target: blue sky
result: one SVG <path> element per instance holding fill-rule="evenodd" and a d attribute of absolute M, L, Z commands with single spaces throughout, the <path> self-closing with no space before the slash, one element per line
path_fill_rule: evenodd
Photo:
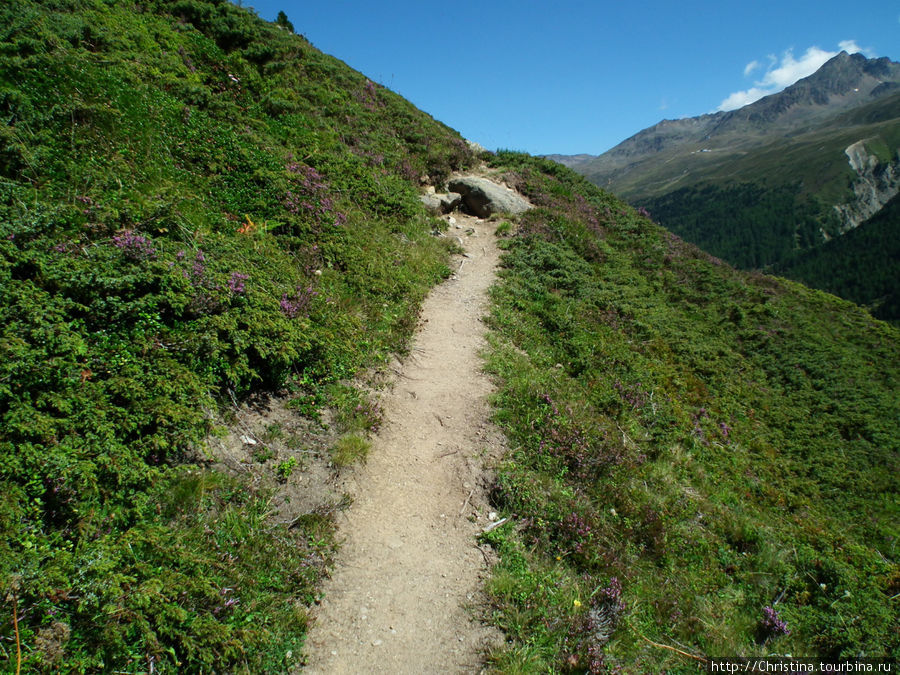
<path fill-rule="evenodd" d="M 397 0 L 385 4 L 354 0 L 243 0 L 263 18 L 273 20 L 280 9 L 312 44 L 402 95 L 439 120 L 489 149 L 506 148 L 541 154 L 601 153 L 659 120 L 694 116 L 747 103 L 755 96 L 776 91 L 812 71 L 841 48 L 900 61 L 900 0 L 777 0 L 659 1 L 493 0 L 428 3 Z"/>

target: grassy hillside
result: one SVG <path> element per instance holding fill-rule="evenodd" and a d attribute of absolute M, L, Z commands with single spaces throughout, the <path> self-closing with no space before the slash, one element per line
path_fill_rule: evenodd
<path fill-rule="evenodd" d="M 639 201 L 664 226 L 713 255 L 741 268 L 770 270 L 871 308 L 876 317 L 896 323 L 900 318 L 900 310 L 891 299 L 899 293 L 896 257 L 897 208 L 890 203 L 873 216 L 845 234 L 839 235 L 839 221 L 833 209 L 818 198 L 804 194 L 802 182 L 774 186 L 751 182 L 717 185 L 709 183 L 679 189 L 659 197 Z M 830 241 L 823 242 L 822 231 L 829 233 Z"/>
<path fill-rule="evenodd" d="M 446 248 L 431 234 L 436 223 L 424 215 L 415 190 L 422 175 L 436 182 L 472 159 L 463 139 L 398 97 L 312 47 L 305 39 L 222 0 L 133 1 L 51 0 L 4 3 L 0 11 L 0 448 L 0 671 L 41 671 L 272 672 L 288 666 L 285 654 L 302 644 L 305 610 L 331 549 L 327 526 L 311 518 L 287 527 L 271 521 L 265 493 L 246 481 L 206 469 L 202 444 L 221 405 L 260 390 L 282 389 L 303 410 L 322 402 L 328 385 L 404 346 L 427 288 L 446 274 Z"/>
<path fill-rule="evenodd" d="M 761 269 L 795 254 L 799 247 L 807 251 L 820 243 L 823 220 L 828 221 L 830 230 L 836 230 L 839 223 L 833 213 L 826 218 L 827 209 L 823 205 L 800 198 L 800 184 L 773 187 L 751 182 L 721 186 L 707 184 L 679 189 L 658 198 L 644 201 L 645 207 L 669 229 L 712 254 L 744 269 Z"/>
<path fill-rule="evenodd" d="M 662 645 L 700 657 L 734 655 L 898 655 L 898 472 L 898 332 L 851 304 L 788 281 L 737 271 L 663 230 L 630 207 L 559 165 L 503 152 L 495 160 L 538 206 L 519 220 L 517 235 L 508 240 L 501 283 L 494 292 L 493 340 L 489 363 L 500 384 L 497 416 L 513 447 L 499 474 L 495 501 L 514 522 L 484 536 L 500 550 L 501 562 L 490 585 L 496 620 L 512 638 L 511 648 L 495 657 L 504 672 L 694 672 L 699 662 Z"/>

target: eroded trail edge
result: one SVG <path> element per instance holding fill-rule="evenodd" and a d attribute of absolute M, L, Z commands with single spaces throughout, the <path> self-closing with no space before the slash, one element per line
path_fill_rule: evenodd
<path fill-rule="evenodd" d="M 357 469 L 346 485 L 355 500 L 339 527 L 343 545 L 336 568 L 324 588 L 324 599 L 315 613 L 307 644 L 307 673 L 428 673 L 477 672 L 486 646 L 498 639 L 495 630 L 480 623 L 471 608 L 478 604 L 488 558 L 477 546 L 477 534 L 490 522 L 486 494 L 489 484 L 484 468 L 503 446 L 500 433 L 491 425 L 487 397 L 493 388 L 480 359 L 486 329 L 481 320 L 487 309 L 487 291 L 493 281 L 499 257 L 493 223 L 458 214 L 447 235 L 458 237 L 467 254 L 454 262 L 455 275 L 433 291 L 423 305 L 419 330 L 392 390 L 383 395 L 384 422 L 366 464 Z"/>

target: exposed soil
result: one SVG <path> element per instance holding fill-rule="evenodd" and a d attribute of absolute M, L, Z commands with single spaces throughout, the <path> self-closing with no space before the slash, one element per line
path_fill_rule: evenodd
<path fill-rule="evenodd" d="M 502 435 L 489 422 L 490 379 L 483 372 L 479 353 L 484 345 L 485 328 L 481 321 L 487 307 L 487 291 L 494 279 L 499 253 L 493 232 L 496 224 L 455 213 L 447 235 L 457 237 L 467 253 L 455 261 L 455 276 L 436 288 L 425 302 L 410 354 L 398 368 L 398 379 L 382 399 L 384 422 L 367 461 L 349 475 L 343 487 L 355 501 L 339 518 L 339 537 L 343 545 L 331 577 L 324 585 L 324 598 L 314 612 L 308 640 L 305 673 L 432 673 L 479 672 L 485 650 L 502 639 L 498 632 L 480 621 L 481 587 L 493 553 L 477 543 L 477 535 L 492 521 L 487 498 L 490 463 L 502 450 Z"/>
<path fill-rule="evenodd" d="M 207 439 L 208 452 L 221 470 L 249 474 L 251 484 L 270 491 L 271 518 L 277 523 L 289 523 L 299 516 L 314 514 L 334 514 L 345 506 L 346 499 L 335 479 L 336 474 L 330 460 L 330 449 L 339 435 L 331 423 L 332 411 L 326 407 L 319 411 L 323 418 L 319 421 L 304 416 L 289 408 L 290 395 L 261 395 L 233 408 L 231 418 L 218 420 L 221 433 Z M 289 476 L 278 479 L 278 464 L 292 460 L 295 464 Z"/>

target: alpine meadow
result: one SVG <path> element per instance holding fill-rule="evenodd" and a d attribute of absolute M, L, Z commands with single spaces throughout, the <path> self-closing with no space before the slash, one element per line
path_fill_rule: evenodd
<path fill-rule="evenodd" d="M 490 498 L 499 520 L 475 542 L 495 560 L 474 614 L 503 632 L 504 643 L 482 654 L 485 673 L 696 673 L 710 657 L 773 655 L 900 658 L 900 461 L 900 330 L 847 300 L 775 276 L 737 269 L 667 231 L 639 210 L 556 162 L 508 150 L 484 151 L 393 92 L 311 46 L 298 15 L 272 23 L 226 0 L 21 0 L 0 9 L 0 673 L 300 673 L 309 619 L 340 548 L 335 529 L 350 500 L 340 498 L 287 518 L 273 507 L 273 495 L 285 482 L 326 482 L 364 462 L 380 423 L 380 409 L 363 376 L 408 353 L 424 298 L 462 266 L 447 220 L 426 210 L 420 195 L 466 172 L 490 175 L 527 199 L 531 209 L 490 215 L 504 257 L 491 293 L 484 369 L 495 385 L 491 411 L 509 446 L 490 474 Z M 215 441 L 239 427 L 236 411 L 267 397 L 279 399 L 303 435 L 272 424 L 246 461 L 230 465 L 215 454 Z M 821 272 L 822 259 L 799 256 L 791 265 Z"/>

